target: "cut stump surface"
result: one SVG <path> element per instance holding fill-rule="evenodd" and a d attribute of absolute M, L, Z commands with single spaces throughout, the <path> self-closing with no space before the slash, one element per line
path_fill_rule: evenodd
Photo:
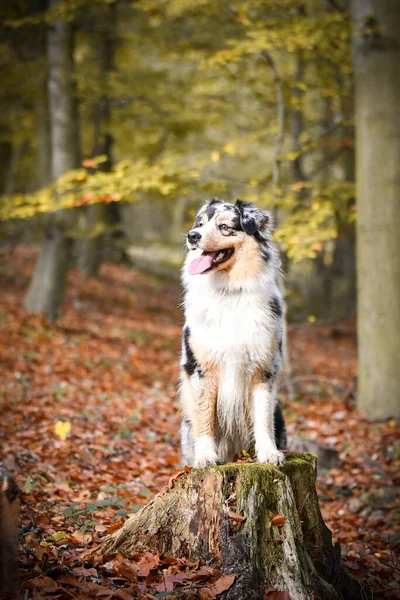
<path fill-rule="evenodd" d="M 316 457 L 308 454 L 289 454 L 285 465 L 281 468 L 257 463 L 234 463 L 193 470 L 178 477 L 170 487 L 160 493 L 119 529 L 104 540 L 98 552 L 105 558 L 119 551 L 128 555 L 134 552 L 148 551 L 212 563 L 220 568 L 224 574 L 235 574 L 235 582 L 223 596 L 227 600 L 262 600 L 267 589 L 285 590 L 292 600 L 349 600 L 361 598 L 359 584 L 341 567 L 340 544 L 332 545 L 332 537 L 321 516 L 315 487 L 316 471 Z"/>

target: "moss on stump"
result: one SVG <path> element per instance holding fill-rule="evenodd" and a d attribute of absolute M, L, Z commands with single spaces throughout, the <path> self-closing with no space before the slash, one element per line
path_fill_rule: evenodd
<path fill-rule="evenodd" d="M 211 562 L 220 567 L 224 574 L 236 573 L 235 584 L 222 596 L 227 600 L 262 600 L 266 587 L 286 591 L 292 600 L 350 600 L 360 598 L 360 590 L 356 581 L 348 575 L 341 565 L 339 545 L 333 546 L 330 532 L 322 519 L 315 487 L 316 471 L 316 456 L 304 454 L 289 454 L 285 465 L 281 468 L 257 463 L 232 463 L 200 469 L 194 469 L 175 480 L 172 486 L 161 492 L 118 530 L 106 538 L 99 549 L 103 556 L 112 555 L 118 550 L 128 554 L 139 551 L 149 551 Z"/>

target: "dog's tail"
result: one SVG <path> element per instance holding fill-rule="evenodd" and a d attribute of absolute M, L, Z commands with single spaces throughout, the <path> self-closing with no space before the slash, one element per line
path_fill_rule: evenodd
<path fill-rule="evenodd" d="M 275 442 L 278 449 L 283 451 L 287 449 L 287 435 L 285 421 L 283 415 L 282 410 L 278 402 L 276 402 L 274 414 L 274 430 Z"/>

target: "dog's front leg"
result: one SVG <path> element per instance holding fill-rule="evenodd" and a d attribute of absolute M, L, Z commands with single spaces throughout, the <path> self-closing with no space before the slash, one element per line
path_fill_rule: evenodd
<path fill-rule="evenodd" d="M 274 414 L 276 399 L 276 385 L 265 382 L 258 382 L 253 385 L 252 391 L 253 425 L 256 453 L 258 462 L 276 465 L 282 465 L 285 461 L 284 454 L 277 449 L 274 433 Z"/>
<path fill-rule="evenodd" d="M 217 455 L 215 437 L 215 418 L 217 394 L 217 383 L 215 374 L 211 372 L 206 372 L 194 382 L 193 388 L 192 401 L 190 409 L 190 416 L 193 430 L 194 446 L 194 466 L 198 468 L 206 467 L 208 465 L 217 463 Z"/>

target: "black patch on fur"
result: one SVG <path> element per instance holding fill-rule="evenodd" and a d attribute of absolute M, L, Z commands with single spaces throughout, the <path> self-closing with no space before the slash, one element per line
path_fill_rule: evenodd
<path fill-rule="evenodd" d="M 251 214 L 248 209 L 251 209 L 251 204 L 242 200 L 238 199 L 235 205 L 239 211 L 241 227 L 246 234 L 250 235 L 254 235 L 257 231 L 257 225 L 255 220 Z"/>
<path fill-rule="evenodd" d="M 282 358 L 283 352 L 283 343 L 281 338 L 278 343 L 278 350 Z"/>
<path fill-rule="evenodd" d="M 267 241 L 266 243 L 265 240 L 261 240 L 257 239 L 257 236 L 255 236 L 257 241 L 259 241 L 261 244 L 261 255 L 263 260 L 267 263 L 269 262 L 271 258 L 271 254 L 270 250 L 267 245 Z M 260 235 L 258 234 L 257 234 L 258 236 Z"/>
<path fill-rule="evenodd" d="M 232 222 L 231 227 L 236 231 L 242 231 L 242 228 L 240 220 L 240 216 L 239 214 L 235 214 L 232 219 Z"/>
<path fill-rule="evenodd" d="M 223 205 L 224 201 L 223 200 L 217 197 L 213 197 L 209 200 L 208 205 L 210 206 L 215 204 L 222 203 Z"/>
<path fill-rule="evenodd" d="M 270 299 L 269 304 L 271 309 L 273 313 L 276 318 L 281 318 L 283 314 L 283 312 L 280 300 L 276 297 L 275 296 Z"/>
<path fill-rule="evenodd" d="M 213 205 L 208 205 L 206 212 L 208 219 L 211 220 L 215 214 L 216 210 L 217 212 L 217 208 L 214 203 Z"/>
<path fill-rule="evenodd" d="M 194 355 L 189 343 L 190 330 L 189 327 L 185 327 L 183 333 L 183 340 L 186 356 L 186 363 L 183 365 L 185 370 L 189 376 L 192 376 L 197 368 L 197 362 Z"/>
<path fill-rule="evenodd" d="M 269 383 L 275 378 L 276 374 L 276 372 L 272 369 L 265 369 L 262 373 L 262 380 L 265 382 Z"/>
<path fill-rule="evenodd" d="M 274 432 L 275 442 L 279 450 L 285 450 L 287 447 L 287 436 L 285 423 L 282 411 L 279 403 L 276 403 L 274 413 Z"/>

